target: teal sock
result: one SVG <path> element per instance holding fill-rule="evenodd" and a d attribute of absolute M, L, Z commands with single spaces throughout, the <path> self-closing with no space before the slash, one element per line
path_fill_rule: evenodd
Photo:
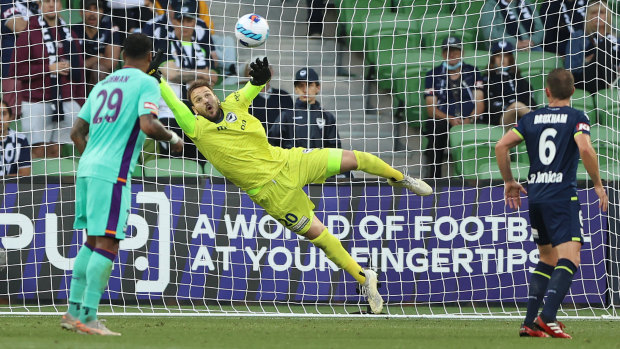
<path fill-rule="evenodd" d="M 115 254 L 109 251 L 97 248 L 93 252 L 87 267 L 87 281 L 82 304 L 82 308 L 80 314 L 80 320 L 83 324 L 97 319 L 97 312 L 101 297 L 107 285 L 112 269 Z"/>
<path fill-rule="evenodd" d="M 68 313 L 75 317 L 79 317 L 84 290 L 86 286 L 86 272 L 89 261 L 93 251 L 93 247 L 86 242 L 80 249 L 75 260 L 70 284 L 69 303 Z"/>

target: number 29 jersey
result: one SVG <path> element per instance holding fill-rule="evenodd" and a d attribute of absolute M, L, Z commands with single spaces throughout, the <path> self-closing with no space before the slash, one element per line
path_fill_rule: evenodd
<path fill-rule="evenodd" d="M 139 116 L 149 114 L 158 115 L 158 104 L 161 97 L 160 90 L 157 80 L 138 69 L 128 67 L 116 71 L 100 82 L 93 88 L 78 116 L 89 123 L 88 143 L 79 163 L 77 177 L 93 177 L 113 182 L 130 182 L 131 176 L 136 164 L 146 136 L 141 130 Z"/>
<path fill-rule="evenodd" d="M 583 111 L 577 110 L 570 107 L 546 107 L 527 114 L 519 120 L 514 132 L 525 141 L 530 162 L 530 167 L 528 177 L 528 197 L 530 202 L 543 202 L 561 200 L 570 200 L 576 196 L 576 174 L 579 157 L 579 150 L 573 137 L 579 134 L 590 134 L 589 120 Z"/>

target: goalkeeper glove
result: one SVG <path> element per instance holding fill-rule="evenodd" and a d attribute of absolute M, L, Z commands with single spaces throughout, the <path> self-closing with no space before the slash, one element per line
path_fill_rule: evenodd
<path fill-rule="evenodd" d="M 250 63 L 250 69 L 249 74 L 252 78 L 250 81 L 252 85 L 257 86 L 261 86 L 265 84 L 270 81 L 271 77 L 271 73 L 268 62 L 267 57 L 264 57 L 263 62 L 258 57 L 255 62 Z"/>
<path fill-rule="evenodd" d="M 160 70 L 158 69 L 162 62 L 163 62 L 164 58 L 163 50 L 162 49 L 158 49 L 149 66 L 147 70 L 147 74 L 152 76 L 156 78 L 159 83 L 161 83 L 161 79 L 162 75 Z"/>

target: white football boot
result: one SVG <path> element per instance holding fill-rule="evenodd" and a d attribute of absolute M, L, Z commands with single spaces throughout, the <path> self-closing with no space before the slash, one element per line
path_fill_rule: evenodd
<path fill-rule="evenodd" d="M 399 181 L 395 181 L 389 178 L 387 183 L 394 187 L 399 188 L 403 187 L 416 194 L 422 196 L 426 196 L 430 195 L 434 192 L 431 187 L 421 179 L 413 178 L 405 174 L 403 179 Z"/>
<path fill-rule="evenodd" d="M 67 312 L 67 313 L 63 314 L 60 325 L 64 329 L 71 331 L 75 331 L 77 326 L 80 322 L 78 318 L 73 316 Z"/>
<path fill-rule="evenodd" d="M 98 319 L 96 320 L 90 321 L 86 323 L 79 322 L 76 327 L 76 331 L 81 334 L 86 334 L 108 336 L 121 336 L 121 333 L 111 331 L 104 325 L 103 320 Z"/>
<path fill-rule="evenodd" d="M 374 314 L 380 314 L 382 311 L 384 302 L 380 294 L 379 294 L 377 286 L 378 282 L 378 278 L 377 273 L 373 270 L 369 269 L 365 269 L 363 272 L 366 278 L 365 283 L 361 287 L 361 291 L 363 295 L 365 295 L 370 306 L 371 310 Z"/>

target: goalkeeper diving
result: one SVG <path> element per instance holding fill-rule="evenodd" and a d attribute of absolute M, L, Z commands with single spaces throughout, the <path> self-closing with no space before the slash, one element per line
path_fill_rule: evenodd
<path fill-rule="evenodd" d="M 179 100 L 156 67 L 159 59 L 154 59 L 149 73 L 159 80 L 162 97 L 173 113 L 179 125 L 210 163 L 228 179 L 248 194 L 252 201 L 264 208 L 266 212 L 292 231 L 307 238 L 316 246 L 323 250 L 328 258 L 355 278 L 360 284 L 373 313 L 382 313 L 383 300 L 377 289 L 377 273 L 370 269 L 363 269 L 343 247 L 341 243 L 314 214 L 314 205 L 303 190 L 304 186 L 310 183 L 322 183 L 328 178 L 337 174 L 354 170 L 358 170 L 387 179 L 389 184 L 395 187 L 404 187 L 417 195 L 432 195 L 432 188 L 421 180 L 412 178 L 393 168 L 379 158 L 366 152 L 337 149 L 308 149 L 302 148 L 284 149 L 269 145 L 262 123 L 248 112 L 249 106 L 271 77 L 268 61 L 266 57 L 250 64 L 250 81 L 241 89 L 231 94 L 221 103 L 206 80 L 197 80 L 190 84 L 187 94 L 192 106 L 192 110 Z"/>

